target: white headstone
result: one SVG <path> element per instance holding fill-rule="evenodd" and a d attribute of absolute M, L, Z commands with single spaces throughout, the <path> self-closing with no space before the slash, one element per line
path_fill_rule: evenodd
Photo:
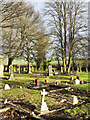
<path fill-rule="evenodd" d="M 64 102 L 68 100 L 65 99 L 63 99 L 59 102 Z"/>
<path fill-rule="evenodd" d="M 73 100 L 73 105 L 78 104 L 78 101 L 77 96 L 73 95 L 72 94 Z"/>
<path fill-rule="evenodd" d="M 22 86 L 19 87 L 22 88 Z"/>
<path fill-rule="evenodd" d="M 5 105 L 7 102 L 7 98 L 4 103 Z"/>
<path fill-rule="evenodd" d="M 41 91 L 41 95 L 43 95 L 42 100 L 41 113 L 42 114 L 44 114 L 48 112 L 49 111 L 47 106 L 46 103 L 45 101 L 44 103 L 45 94 L 46 96 L 47 92 L 46 93 L 44 88 L 42 93 Z"/>
<path fill-rule="evenodd" d="M 48 67 L 49 76 L 53 76 L 52 71 L 52 65 L 50 63 Z"/>
<path fill-rule="evenodd" d="M 76 79 L 75 82 L 75 84 L 80 84 L 80 80 Z"/>
<path fill-rule="evenodd" d="M 28 69 L 28 74 L 32 74 L 31 69 L 31 64 L 29 63 L 28 67 L 29 71 Z"/>
<path fill-rule="evenodd" d="M 5 86 L 5 90 L 11 89 L 10 88 L 8 84 L 7 83 Z"/>
<path fill-rule="evenodd" d="M 10 75 L 9 80 L 14 80 L 13 71 L 13 65 L 10 65 L 9 68 Z"/>
<path fill-rule="evenodd" d="M 4 69 L 3 62 L 3 57 L 4 56 L 0 55 L 0 75 L 2 78 L 3 74 L 3 70 Z"/>

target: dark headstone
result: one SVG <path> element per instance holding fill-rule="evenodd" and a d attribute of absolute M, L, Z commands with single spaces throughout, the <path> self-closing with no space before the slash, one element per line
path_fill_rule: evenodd
<path fill-rule="evenodd" d="M 39 78 L 37 78 L 34 80 L 35 86 L 39 86 Z"/>
<path fill-rule="evenodd" d="M 84 84 L 84 81 L 82 80 L 80 80 L 80 84 Z"/>
<path fill-rule="evenodd" d="M 78 80 L 80 80 L 79 75 L 77 77 Z"/>

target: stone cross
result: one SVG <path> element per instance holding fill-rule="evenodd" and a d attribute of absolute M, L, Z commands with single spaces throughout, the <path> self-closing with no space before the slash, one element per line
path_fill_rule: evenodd
<path fill-rule="evenodd" d="M 47 92 L 46 93 L 44 88 L 42 93 L 41 91 L 41 95 L 43 95 L 42 100 L 42 102 L 44 102 L 45 94 L 46 96 Z"/>
<path fill-rule="evenodd" d="M 41 113 L 42 114 L 48 113 L 49 112 L 48 108 L 46 104 L 46 102 L 44 102 L 45 94 L 46 96 L 47 92 L 46 93 L 44 88 L 42 93 L 41 91 L 41 95 L 43 95 L 42 100 Z"/>

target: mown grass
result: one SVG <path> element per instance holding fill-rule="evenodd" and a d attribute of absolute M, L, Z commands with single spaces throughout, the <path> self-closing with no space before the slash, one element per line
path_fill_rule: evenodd
<path fill-rule="evenodd" d="M 0 97 L 4 100 L 7 99 L 9 101 L 21 101 L 23 103 L 28 103 L 28 107 L 29 105 L 30 104 L 34 105 L 37 109 L 38 110 L 40 111 L 41 105 L 41 99 L 42 101 L 41 96 L 41 91 L 35 90 L 25 89 L 21 88 L 23 89 L 17 89 L 19 88 L 15 89 L 5 90 L 3 90 L 1 95 L 0 93 Z M 57 104 L 60 105 L 60 102 L 55 100 L 57 99 L 55 98 L 51 98 L 47 96 L 46 95 L 45 100 L 47 103 L 48 107 L 52 107 L 52 106 Z"/>
<path fill-rule="evenodd" d="M 1 95 L 0 93 L 0 97 L 4 100 L 6 99 L 12 101 L 20 101 L 25 104 L 27 104 L 28 107 L 30 104 L 36 107 L 36 109 L 40 111 L 41 105 L 41 90 L 37 91 L 39 90 L 35 90 L 27 89 L 25 88 L 25 84 L 23 83 L 28 83 L 33 82 L 34 79 L 36 79 L 36 77 L 39 77 L 40 81 L 44 81 L 46 76 L 43 77 L 45 78 L 36 75 L 34 76 L 35 75 L 23 74 L 18 74 L 14 73 L 14 76 L 15 80 L 11 80 L 5 79 L 9 77 L 8 74 L 5 74 L 6 76 L 5 75 L 1 81 L 1 83 L 4 87 L 5 84 L 9 84 L 11 88 L 11 86 L 16 86 L 18 87 L 23 86 L 23 88 L 19 89 L 21 88 L 15 88 L 8 90 L 3 90 Z M 90 108 L 90 104 L 88 103 L 85 105 L 80 106 L 82 107 L 77 107 L 65 110 L 64 113 L 69 115 L 67 116 L 73 117 L 73 118 L 77 116 L 77 115 L 81 117 L 83 113 L 84 115 L 85 113 L 85 118 L 88 118 L 89 116 L 88 111 Z M 45 99 L 46 102 L 48 107 L 51 108 L 56 105 L 56 106 L 61 104 L 60 101 L 57 100 L 57 98 L 50 97 L 46 96 Z M 49 82 L 55 82 L 56 80 L 63 81 L 68 81 L 70 80 L 70 76 L 60 75 L 58 76 L 49 77 Z M 90 91 L 90 86 L 89 88 L 90 83 L 87 83 L 88 84 L 83 84 L 77 85 L 71 84 L 70 86 L 73 88 L 77 88 L 81 90 L 85 90 Z M 80 79 L 83 79 L 86 83 L 86 81 L 88 82 L 88 73 L 79 73 L 80 77 Z M 87 97 L 83 96 L 82 97 L 83 99 L 87 99 Z M 76 79 L 76 75 L 74 75 L 74 79 Z"/>
<path fill-rule="evenodd" d="M 63 112 L 67 113 L 65 114 L 75 119 L 77 118 L 77 120 L 79 120 L 88 119 L 90 116 L 90 103 L 88 103 L 84 105 L 79 106 L 81 107 L 76 107 L 69 109 L 67 109 Z M 83 116 L 84 114 L 84 118 Z"/>
<path fill-rule="evenodd" d="M 3 79 L 4 80 L 0 80 L 0 84 L 4 85 L 5 84 L 9 84 L 15 86 L 19 85 L 23 85 L 24 87 L 24 83 L 28 83 L 33 82 L 34 79 L 35 81 L 36 77 L 40 77 L 39 78 L 40 81 L 44 81 L 46 77 L 47 79 L 47 76 L 36 75 L 22 74 L 18 74 L 14 73 L 14 76 L 15 80 L 11 81 L 13 80 L 7 80 L 8 76 L 9 78 L 8 74 L 5 73 L 5 75 Z M 70 80 L 70 76 L 61 75 L 57 76 L 58 75 L 50 77 L 49 76 L 48 82 L 55 82 L 57 80 L 67 82 Z M 90 84 L 90 83 L 85 83 L 87 84 L 83 84 L 77 85 L 73 84 L 69 85 L 73 88 L 78 88 L 78 89 L 90 91 L 90 86 L 89 88 Z M 81 73 L 77 74 L 81 77 L 79 78 L 84 80 L 84 82 L 88 82 L 88 73 Z M 74 79 L 76 79 L 76 76 L 78 75 L 74 75 Z"/>

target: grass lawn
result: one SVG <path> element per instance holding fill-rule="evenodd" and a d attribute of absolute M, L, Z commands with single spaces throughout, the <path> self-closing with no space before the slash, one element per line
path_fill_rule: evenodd
<path fill-rule="evenodd" d="M 33 82 L 33 79 L 34 81 L 36 77 L 39 77 L 40 81 L 44 81 L 45 79 L 45 75 L 44 77 L 40 75 L 36 76 L 38 75 L 21 74 L 16 74 L 15 72 L 14 76 L 15 80 L 10 80 L 4 79 L 9 77 L 8 74 L 5 73 L 5 75 L 2 80 L 0 80 L 1 81 L 0 84 L 2 84 L 4 86 L 5 84 L 9 84 L 11 88 L 12 86 L 17 87 L 9 90 L 3 90 L 1 95 L 0 93 L 0 96 L 3 100 L 3 102 L 6 98 L 11 101 L 18 101 L 25 105 L 25 107 L 28 106 L 32 105 L 37 108 L 37 110 L 41 111 L 40 110 L 41 106 L 41 90 L 25 89 L 26 85 L 23 83 L 29 83 Z M 67 114 L 74 117 L 75 116 L 78 114 L 79 115 L 86 114 L 86 118 L 90 117 L 89 116 L 88 113 L 89 107 L 90 109 L 90 104 L 88 103 L 84 105 L 82 105 L 82 106 L 69 109 L 65 110 L 64 112 L 67 116 Z M 53 105 L 54 108 L 56 108 L 56 106 L 60 106 L 61 102 L 60 104 L 60 99 L 59 97 L 58 101 L 56 97 L 52 97 L 46 96 L 45 99 L 46 102 L 48 107 L 51 109 Z M 70 80 L 70 76 L 61 75 L 57 76 L 49 77 L 49 82 L 55 82 L 57 80 L 61 81 L 65 81 L 65 82 Z M 86 83 L 86 84 L 77 85 L 71 84 L 70 87 L 73 88 L 77 88 L 81 90 L 83 90 L 90 91 L 90 86 L 89 88 L 90 83 Z M 88 82 L 88 73 L 79 73 L 80 77 L 80 79 L 82 79 L 86 82 Z M 80 98 L 87 99 L 87 95 L 86 98 L 85 97 L 85 96 L 83 96 Z M 23 88 L 21 89 L 18 87 L 23 86 Z M 76 79 L 76 75 L 75 74 L 74 79 Z"/>

